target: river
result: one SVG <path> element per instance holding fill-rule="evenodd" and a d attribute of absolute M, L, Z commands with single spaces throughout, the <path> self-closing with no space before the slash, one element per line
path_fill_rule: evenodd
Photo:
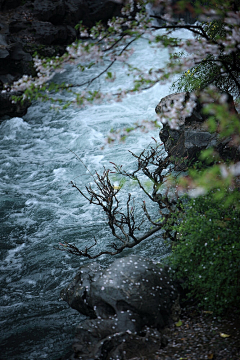
<path fill-rule="evenodd" d="M 111 128 L 122 128 L 142 119 L 156 119 L 155 108 L 161 98 L 169 94 L 170 83 L 156 86 L 139 94 L 127 96 L 122 102 L 98 105 L 82 109 L 72 107 L 58 112 L 51 110 L 48 103 L 34 102 L 23 118 L 13 118 L 0 123 L 1 148 L 0 169 L 0 204 L 1 214 L 0 245 L 1 255 L 0 260 L 1 278 L 0 301 L 1 305 L 0 322 L 1 344 L 0 360 L 24 360 L 57 359 L 70 349 L 74 333 L 74 326 L 85 318 L 59 299 L 60 290 L 73 278 L 76 271 L 86 260 L 59 251 L 54 248 L 58 243 L 66 241 L 75 243 L 80 246 L 92 243 L 94 234 L 99 240 L 100 247 L 108 243 L 111 236 L 105 225 L 105 220 L 99 209 L 89 205 L 69 184 L 71 180 L 82 186 L 92 181 L 87 170 L 71 151 L 76 153 L 89 170 L 101 172 L 104 166 L 109 167 L 111 161 L 132 167 L 133 159 L 128 149 L 139 154 L 151 141 L 151 136 L 158 138 L 158 130 L 154 129 L 147 133 L 135 132 L 123 143 L 102 147 L 106 142 L 106 135 Z M 137 61 L 138 67 L 151 66 L 167 61 L 168 55 L 166 50 L 153 50 L 143 41 L 137 41 L 136 52 L 130 61 Z M 151 241 L 146 240 L 131 252 L 160 259 L 166 254 L 167 249 L 161 237 L 156 235 Z M 126 76 L 124 67 L 120 63 L 116 69 L 119 76 L 118 82 L 107 85 L 112 91 L 130 81 Z M 74 68 L 61 75 L 70 81 L 80 76 Z M 137 188 L 132 186 L 131 191 L 137 200 L 140 195 Z M 97 261 L 105 263 L 110 260 L 103 257 Z"/>

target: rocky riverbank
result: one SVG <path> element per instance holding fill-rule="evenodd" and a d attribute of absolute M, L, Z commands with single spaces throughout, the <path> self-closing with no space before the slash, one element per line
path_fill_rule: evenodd
<path fill-rule="evenodd" d="M 32 65 L 32 56 L 37 51 L 41 56 L 48 57 L 63 54 L 67 45 L 73 42 L 78 36 L 75 26 L 79 21 L 83 21 L 84 24 L 89 27 L 93 26 L 95 22 L 101 20 L 105 23 L 110 17 L 120 15 L 121 4 L 106 0 L 99 1 L 79 0 L 47 0 L 43 1 L 39 0 L 0 0 L 0 90 L 3 89 L 4 85 L 12 83 L 24 75 L 34 75 L 35 71 Z M 0 118 L 4 119 L 8 117 L 22 116 L 26 113 L 29 103 L 17 104 L 12 104 L 10 93 L 0 94 Z"/>

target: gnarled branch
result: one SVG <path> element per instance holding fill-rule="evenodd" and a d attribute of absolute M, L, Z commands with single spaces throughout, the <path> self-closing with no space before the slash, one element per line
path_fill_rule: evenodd
<path fill-rule="evenodd" d="M 109 227 L 117 242 L 112 242 L 108 245 L 114 250 L 104 250 L 96 253 L 92 253 L 92 249 L 97 246 L 97 241 L 94 237 L 94 243 L 88 246 L 84 249 L 80 249 L 74 244 L 67 243 L 61 244 L 57 248 L 75 255 L 86 257 L 90 259 L 94 259 L 102 255 L 115 255 L 121 253 L 124 249 L 133 247 L 157 232 L 163 229 L 172 213 L 180 210 L 176 207 L 177 199 L 168 195 L 168 188 L 161 190 L 161 185 L 165 184 L 168 175 L 172 173 L 173 167 L 168 156 L 164 155 L 163 149 L 156 142 L 156 146 L 152 146 L 148 149 L 141 152 L 140 155 L 132 154 L 137 160 L 137 168 L 131 174 L 124 170 L 119 166 L 113 163 L 115 172 L 128 178 L 137 181 L 139 186 L 152 202 L 157 203 L 160 211 L 160 219 L 154 220 L 150 215 L 144 202 L 142 207 L 145 215 L 142 217 L 135 215 L 135 204 L 131 194 L 129 192 L 125 205 L 125 212 L 120 205 L 120 201 L 118 195 L 122 186 L 115 187 L 111 182 L 110 177 L 110 170 L 105 168 L 101 176 L 97 171 L 94 175 L 89 171 L 95 185 L 94 188 L 90 185 L 85 187 L 85 192 L 74 183 L 70 182 L 71 186 L 75 189 L 90 203 L 101 207 L 107 217 Z M 150 194 L 146 189 L 139 175 L 140 171 L 152 181 L 152 193 Z M 141 230 L 142 225 L 146 219 L 153 228 L 149 231 L 146 231 L 142 236 L 138 236 L 136 232 Z M 166 235 L 171 238 L 170 231 L 166 230 L 168 234 Z"/>

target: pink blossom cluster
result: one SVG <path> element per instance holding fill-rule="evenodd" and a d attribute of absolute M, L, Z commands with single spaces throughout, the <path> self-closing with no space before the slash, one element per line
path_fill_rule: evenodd
<path fill-rule="evenodd" d="M 225 164 L 221 164 L 220 166 L 220 170 L 222 178 L 225 179 L 228 177 L 232 177 L 233 176 L 235 177 L 240 176 L 240 162 L 237 162 L 237 163 L 229 165 L 229 166 Z"/>
<path fill-rule="evenodd" d="M 230 54 L 230 53 L 240 49 L 240 11 L 239 11 L 235 14 L 234 12 L 234 17 L 231 12 L 229 13 L 227 18 L 224 19 L 227 24 L 231 24 L 231 26 L 225 26 L 225 29 L 227 32 L 226 38 L 224 39 L 222 43 L 225 48 L 224 50 L 224 54 Z M 234 23 L 234 28 L 233 26 Z"/>
<path fill-rule="evenodd" d="M 34 63 L 34 67 L 36 68 L 37 73 L 37 77 L 33 78 L 32 76 L 25 75 L 21 78 L 13 83 L 11 87 L 11 92 L 20 91 L 24 91 L 29 88 L 34 87 L 42 88 L 43 84 L 45 83 L 53 78 L 55 72 L 60 70 L 57 70 L 53 71 L 53 67 L 52 67 L 55 62 L 51 61 L 49 62 L 46 60 L 39 59 L 38 56 L 33 59 Z M 27 95 L 23 95 L 23 100 L 26 96 Z M 6 93 L 6 90 L 1 91 Z"/>
<path fill-rule="evenodd" d="M 77 64 L 80 62 L 84 64 L 84 63 L 88 63 L 93 61 L 97 64 L 102 63 L 104 54 L 102 50 L 100 45 L 96 44 L 91 44 L 90 48 L 88 42 L 81 43 L 83 42 L 77 42 L 79 43 L 74 43 L 66 49 L 68 53 L 66 57 L 64 59 L 64 63 Z"/>
<path fill-rule="evenodd" d="M 130 16 L 131 14 L 134 10 L 134 0 L 131 0 L 127 1 L 125 6 L 121 9 L 121 12 L 123 16 Z"/>
<path fill-rule="evenodd" d="M 185 118 L 191 115 L 194 108 L 195 108 L 196 104 L 196 95 L 193 93 L 190 94 L 190 98 L 185 102 L 185 93 L 180 93 L 177 98 L 172 101 L 172 99 L 166 99 L 162 113 L 159 115 L 161 123 L 166 124 L 167 122 L 171 129 L 179 129 L 179 126 L 183 125 L 185 122 Z"/>

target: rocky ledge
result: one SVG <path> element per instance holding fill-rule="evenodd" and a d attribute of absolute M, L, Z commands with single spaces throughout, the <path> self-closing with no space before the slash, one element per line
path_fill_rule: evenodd
<path fill-rule="evenodd" d="M 180 313 L 179 296 L 176 284 L 169 277 L 167 269 L 160 265 L 139 256 L 129 256 L 114 261 L 109 267 L 104 269 L 96 263 L 80 268 L 73 281 L 61 292 L 61 298 L 72 307 L 89 318 L 78 326 L 73 346 L 74 352 L 67 360 L 78 359 L 86 360 L 95 359 L 132 359 L 135 355 L 146 356 L 155 352 L 167 344 L 166 338 L 162 332 L 166 326 L 178 320 Z"/>
<path fill-rule="evenodd" d="M 165 149 L 172 158 L 177 170 L 184 170 L 189 162 L 197 161 L 200 151 L 208 148 L 213 147 L 224 161 L 229 160 L 240 161 L 240 149 L 236 148 L 231 145 L 232 137 L 220 138 L 219 134 L 209 132 L 206 122 L 206 115 L 202 113 L 203 106 L 199 100 L 197 99 L 195 108 L 193 110 L 191 115 L 186 117 L 182 116 L 180 120 L 180 125 L 178 129 L 171 129 L 168 124 L 164 124 L 160 132 L 160 138 L 164 145 Z M 169 106 L 173 106 L 175 101 L 179 101 L 179 99 L 185 98 L 184 103 L 189 99 L 189 93 L 175 93 L 167 96 L 161 99 L 155 110 L 157 114 L 165 116 L 167 113 Z M 231 105 L 232 111 L 237 113 L 234 104 L 232 96 L 228 94 L 228 101 Z"/>

